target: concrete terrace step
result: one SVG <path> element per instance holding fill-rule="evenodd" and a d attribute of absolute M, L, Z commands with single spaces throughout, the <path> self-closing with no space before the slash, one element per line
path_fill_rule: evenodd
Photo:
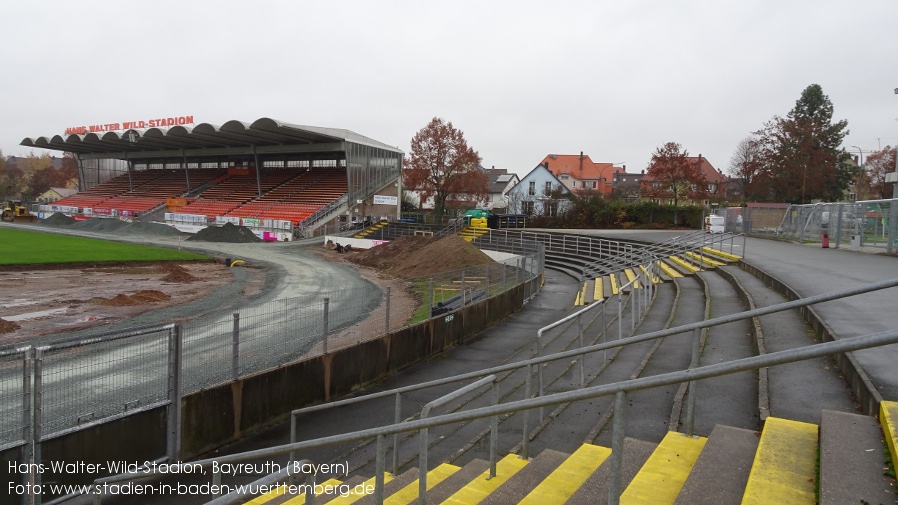
<path fill-rule="evenodd" d="M 598 505 L 607 503 L 608 496 L 610 468 L 608 459 L 573 493 L 567 503 L 574 504 L 588 503 Z M 627 438 L 624 440 L 623 461 L 621 471 L 621 488 L 626 488 L 658 445 L 635 439 Z"/>
<path fill-rule="evenodd" d="M 729 503 L 738 503 L 742 497 L 759 443 L 759 434 L 753 431 L 719 425 L 714 428 L 675 502 L 676 505 L 715 505 Z"/>
<path fill-rule="evenodd" d="M 434 501 L 430 501 L 432 496 L 428 495 L 428 503 L 443 503 L 451 505 L 474 505 L 478 504 L 530 463 L 514 454 L 509 454 L 497 463 L 496 477 L 490 478 L 488 462 L 485 466 L 484 471 L 471 480 L 444 501 L 438 496 L 434 496 Z"/>
<path fill-rule="evenodd" d="M 567 458 L 567 454 L 551 450 L 544 450 L 525 467 L 518 472 L 486 497 L 481 503 L 485 505 L 503 505 L 513 503 L 517 503 L 526 496 L 536 483 L 540 482 L 545 478 Z"/>
<path fill-rule="evenodd" d="M 778 503 L 801 504 L 815 504 L 816 473 L 815 466 L 817 459 L 818 429 L 817 425 L 773 417 L 768 417 L 764 427 L 743 497 L 742 504 L 765 504 Z"/>
<path fill-rule="evenodd" d="M 706 246 L 701 250 L 713 256 L 715 256 L 729 262 L 737 262 L 743 258 L 741 256 Z"/>
<path fill-rule="evenodd" d="M 669 432 L 664 438 L 622 494 L 620 504 L 668 503 L 673 504 L 693 467 L 707 440 L 703 437 L 689 437 L 683 434 L 675 432 Z"/>
<path fill-rule="evenodd" d="M 886 466 L 882 441 L 883 432 L 872 417 L 849 413 L 824 410 L 821 417 L 820 432 L 820 505 L 834 505 L 850 503 L 887 503 L 895 501 L 895 489 L 891 486 L 890 480 L 883 475 L 883 470 Z"/>
<path fill-rule="evenodd" d="M 664 260 L 676 268 L 679 269 L 688 274 L 693 274 L 697 272 L 703 270 L 689 261 L 679 256 L 670 256 Z"/>
<path fill-rule="evenodd" d="M 611 453 L 610 449 L 604 447 L 588 444 L 583 444 L 545 479 L 541 482 L 519 503 L 527 505 L 564 504 L 571 496 L 608 457 Z"/>

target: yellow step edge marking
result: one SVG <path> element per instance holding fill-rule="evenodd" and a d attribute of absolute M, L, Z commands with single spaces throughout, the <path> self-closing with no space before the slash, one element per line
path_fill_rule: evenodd
<path fill-rule="evenodd" d="M 707 440 L 705 437 L 688 437 L 678 432 L 668 432 L 621 496 L 620 504 L 673 504 L 688 476 Z"/>
<path fill-rule="evenodd" d="M 705 251 L 730 260 L 733 261 L 739 261 L 742 257 L 738 255 L 726 252 L 706 246 L 702 248 Z"/>
<path fill-rule="evenodd" d="M 880 422 L 891 456 L 893 462 L 898 461 L 898 455 L 896 455 L 896 448 L 898 448 L 898 402 L 888 401 L 883 401 L 880 405 Z"/>
<path fill-rule="evenodd" d="M 609 277 L 610 279 L 610 283 L 612 295 L 617 295 L 619 294 L 619 290 L 618 281 L 616 274 L 612 273 Z"/>
<path fill-rule="evenodd" d="M 594 283 L 594 288 L 593 297 L 594 301 L 604 300 L 604 293 L 603 278 L 595 278 Z"/>
<path fill-rule="evenodd" d="M 633 281 L 638 277 L 632 269 L 628 268 L 624 270 L 624 273 L 627 278 L 628 283 Z M 640 289 L 639 281 L 637 281 L 632 283 L 632 289 Z"/>
<path fill-rule="evenodd" d="M 611 452 L 609 448 L 588 444 L 584 444 L 572 454 L 548 476 L 531 491 L 519 504 L 524 505 L 541 505 L 564 504 L 599 466 L 610 456 Z"/>
<path fill-rule="evenodd" d="M 668 276 L 672 278 L 681 278 L 685 277 L 679 272 L 666 263 L 662 261 L 658 261 L 658 265 L 664 273 Z"/>
<path fill-rule="evenodd" d="M 581 305 L 581 291 L 578 290 L 577 295 L 576 293 L 575 299 L 573 303 L 574 306 L 578 306 Z"/>
<path fill-rule="evenodd" d="M 414 481 L 387 498 L 384 502 L 385 505 L 407 505 L 418 499 L 419 480 L 415 479 Z M 460 467 L 450 464 L 444 463 L 427 472 L 427 490 L 429 490 L 459 470 Z"/>
<path fill-rule="evenodd" d="M 691 257 L 702 263 L 709 265 L 713 267 L 725 266 L 726 264 L 722 262 L 717 261 L 707 256 L 705 256 L 692 252 L 687 252 L 686 254 Z"/>
<path fill-rule="evenodd" d="M 818 435 L 818 425 L 772 417 L 768 417 L 765 423 L 743 498 L 742 504 L 762 504 L 779 503 L 815 505 L 816 470 Z"/>
<path fill-rule="evenodd" d="M 693 273 L 701 271 L 701 268 L 696 267 L 691 263 L 680 257 L 676 256 L 670 256 L 669 260 L 684 268 L 689 271 Z"/>
<path fill-rule="evenodd" d="M 306 498 L 305 494 L 301 494 L 286 501 L 281 505 L 301 505 L 306 502 Z M 343 483 L 339 480 L 335 479 L 329 479 L 318 485 L 322 487 L 333 486 L 337 486 Z"/>
<path fill-rule="evenodd" d="M 587 282 L 584 282 L 582 288 L 580 296 L 580 305 L 586 305 L 586 301 L 588 284 Z"/>
<path fill-rule="evenodd" d="M 528 464 L 527 460 L 522 459 L 515 454 L 509 454 L 497 463 L 496 477 L 489 478 L 489 470 L 486 471 L 458 491 L 443 502 L 443 504 L 454 505 L 476 505 L 482 501 L 500 486 L 520 470 Z"/>

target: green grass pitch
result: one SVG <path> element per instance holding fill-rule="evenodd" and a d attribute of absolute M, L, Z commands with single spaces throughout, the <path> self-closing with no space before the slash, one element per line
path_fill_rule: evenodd
<path fill-rule="evenodd" d="M 190 252 L 151 246 L 146 246 L 134 244 L 18 229 L 0 226 L 0 265 L 27 265 L 96 262 L 160 261 L 173 260 L 180 261 L 205 260 L 209 257 Z"/>

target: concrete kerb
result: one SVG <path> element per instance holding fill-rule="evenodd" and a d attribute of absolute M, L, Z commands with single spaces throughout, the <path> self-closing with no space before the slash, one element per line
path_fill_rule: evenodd
<path fill-rule="evenodd" d="M 835 355 L 835 360 L 850 386 L 863 413 L 867 415 L 875 416 L 879 411 L 879 406 L 883 398 L 851 352 Z M 774 277 L 755 265 L 743 260 L 739 262 L 739 267 L 757 277 L 791 301 L 797 300 L 802 298 L 794 289 L 784 282 Z M 839 340 L 839 337 L 811 306 L 806 306 L 800 310 L 806 321 L 820 337 L 822 342 Z"/>

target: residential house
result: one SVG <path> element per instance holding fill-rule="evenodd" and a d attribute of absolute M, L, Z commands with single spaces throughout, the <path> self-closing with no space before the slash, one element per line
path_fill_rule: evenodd
<path fill-rule="evenodd" d="M 37 201 L 47 204 L 57 201 L 61 199 L 78 193 L 77 189 L 68 187 L 66 188 L 52 187 L 37 197 Z"/>
<path fill-rule="evenodd" d="M 641 199 L 642 180 L 645 178 L 645 169 L 638 173 L 627 173 L 625 164 L 622 171 L 616 172 L 614 174 L 612 183 L 614 195 L 629 202 L 635 202 Z"/>
<path fill-rule="evenodd" d="M 507 209 L 508 205 L 506 196 L 509 190 L 519 183 L 520 180 L 517 174 L 510 173 L 505 169 L 498 169 L 494 168 L 486 169 L 489 179 L 488 185 L 489 189 L 489 196 L 487 201 L 483 207 L 489 210 Z"/>
<path fill-rule="evenodd" d="M 715 168 L 708 160 L 700 154 L 696 157 L 686 157 L 689 161 L 698 165 L 701 174 L 704 179 L 704 187 L 693 187 L 687 198 L 678 200 L 680 205 L 701 205 L 709 207 L 724 206 L 727 200 L 727 187 L 728 177 Z M 646 173 L 642 180 L 642 195 L 654 195 L 645 197 L 657 203 L 668 205 L 673 205 L 674 201 L 673 194 L 661 187 L 662 182 L 651 176 L 650 173 Z"/>
<path fill-rule="evenodd" d="M 565 187 L 575 194 L 588 193 L 597 193 L 609 196 L 612 192 L 614 173 L 625 172 L 625 167 L 615 167 L 613 163 L 596 163 L 581 151 L 580 155 L 571 155 L 549 154 L 542 160 L 541 164 L 554 174 Z"/>
<path fill-rule="evenodd" d="M 569 205 L 572 193 L 545 165 L 540 164 L 521 179 L 519 183 L 507 192 L 508 213 L 517 214 L 552 216 L 565 212 Z"/>

